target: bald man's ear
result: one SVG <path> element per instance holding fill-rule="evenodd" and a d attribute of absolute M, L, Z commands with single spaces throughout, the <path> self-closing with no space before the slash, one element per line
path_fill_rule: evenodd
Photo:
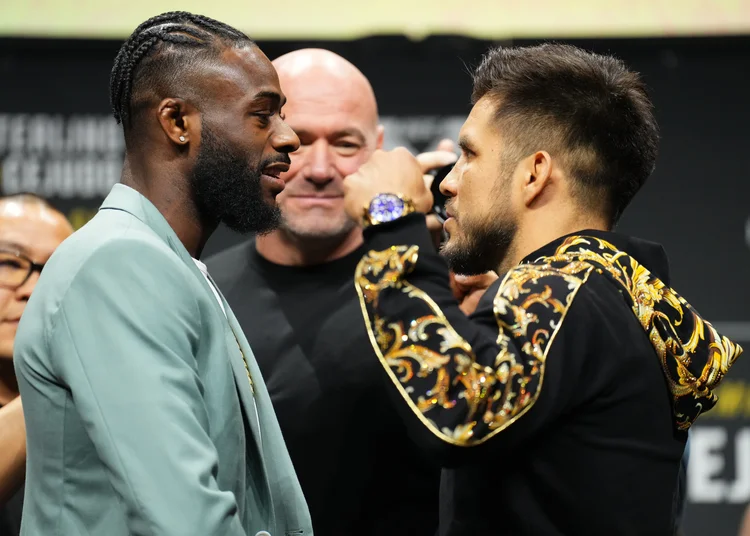
<path fill-rule="evenodd" d="M 377 127 L 376 148 L 378 150 L 382 149 L 384 140 L 384 126 L 380 124 Z"/>

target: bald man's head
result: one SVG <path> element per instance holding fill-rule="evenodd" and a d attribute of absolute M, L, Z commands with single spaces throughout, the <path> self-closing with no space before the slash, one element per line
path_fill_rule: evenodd
<path fill-rule="evenodd" d="M 41 198 L 28 194 L 23 194 L 0 198 L 0 256 L 3 268 L 0 284 L 0 359 L 11 359 L 13 352 L 13 343 L 18 322 L 39 276 L 38 270 L 33 270 L 32 265 L 44 265 L 54 251 L 74 230 L 64 216 Z"/>
<path fill-rule="evenodd" d="M 282 90 L 288 98 L 284 111 L 286 120 L 300 138 L 301 148 L 291 155 L 292 163 L 290 170 L 283 177 L 287 184 L 285 189 L 277 198 L 284 222 L 280 232 L 306 239 L 345 240 L 358 232 L 357 225 L 346 216 L 343 205 L 343 178 L 356 171 L 383 142 L 383 130 L 378 121 L 378 112 L 374 92 L 367 78 L 349 61 L 329 51 L 318 49 L 303 49 L 279 57 L 273 63 L 278 73 Z"/>
<path fill-rule="evenodd" d="M 359 115 L 373 129 L 369 134 L 377 135 L 378 113 L 375 96 L 370 83 L 361 71 L 346 59 L 332 52 L 321 49 L 303 49 L 283 55 L 272 62 L 278 73 L 283 91 L 291 91 L 299 103 L 311 98 L 329 108 L 340 99 L 345 100 L 347 113 Z M 292 101 L 291 97 L 287 95 L 288 100 Z"/>
<path fill-rule="evenodd" d="M 0 197 L 0 222 L 4 228 L 0 230 L 0 243 L 8 238 L 7 227 L 19 228 L 30 222 L 39 222 L 49 227 L 46 229 L 35 229 L 46 235 L 45 231 L 55 231 L 51 234 L 60 234 L 66 237 L 72 234 L 73 230 L 71 225 L 64 215 L 43 198 L 31 193 L 22 193 Z M 24 234 L 14 234 L 12 238 L 17 238 L 23 242 L 32 242 L 35 237 L 29 233 Z"/>

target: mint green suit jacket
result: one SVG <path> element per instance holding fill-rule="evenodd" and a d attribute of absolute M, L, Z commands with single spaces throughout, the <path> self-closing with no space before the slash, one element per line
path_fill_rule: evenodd
<path fill-rule="evenodd" d="M 224 298 L 225 315 L 210 287 L 165 219 L 145 197 L 120 183 L 113 188 L 96 217 L 61 245 L 46 265 L 18 327 L 14 356 L 27 426 L 28 454 L 22 534 L 30 536 L 127 536 L 131 535 L 188 536 L 232 536 L 266 534 L 273 536 L 308 536 L 313 534 L 308 509 L 284 443 L 270 399 L 247 340 Z"/>

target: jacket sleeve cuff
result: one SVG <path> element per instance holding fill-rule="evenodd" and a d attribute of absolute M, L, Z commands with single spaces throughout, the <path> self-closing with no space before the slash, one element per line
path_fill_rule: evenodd
<path fill-rule="evenodd" d="M 434 251 L 435 247 L 426 225 L 426 216 L 421 213 L 413 213 L 396 220 L 368 227 L 363 231 L 365 246 L 371 250 L 384 250 L 395 245 L 418 245 L 420 249 L 427 248 Z"/>

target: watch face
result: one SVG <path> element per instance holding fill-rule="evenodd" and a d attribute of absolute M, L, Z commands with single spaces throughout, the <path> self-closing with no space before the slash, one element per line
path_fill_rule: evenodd
<path fill-rule="evenodd" d="M 380 194 L 372 200 L 369 210 L 372 221 L 382 223 L 392 221 L 399 218 L 404 214 L 405 204 L 403 200 L 394 194 Z"/>

